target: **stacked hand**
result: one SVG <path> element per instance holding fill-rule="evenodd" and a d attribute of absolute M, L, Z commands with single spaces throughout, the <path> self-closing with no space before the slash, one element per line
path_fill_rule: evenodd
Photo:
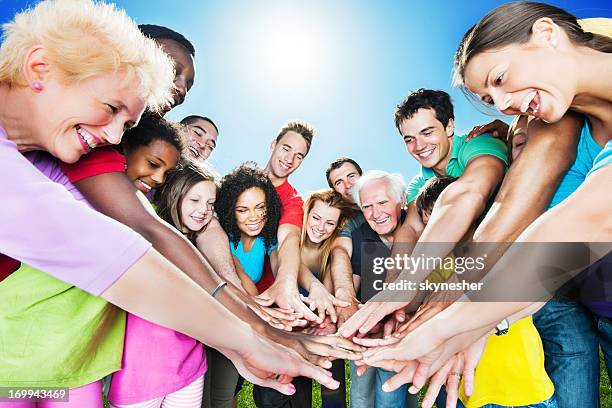
<path fill-rule="evenodd" d="M 322 323 L 323 319 L 316 315 L 302 300 L 296 286 L 295 282 L 280 280 L 282 279 L 277 279 L 269 288 L 258 296 L 255 298 L 266 306 L 269 306 L 275 303 L 278 306 L 288 312 L 297 313 L 305 320 L 311 322 Z"/>

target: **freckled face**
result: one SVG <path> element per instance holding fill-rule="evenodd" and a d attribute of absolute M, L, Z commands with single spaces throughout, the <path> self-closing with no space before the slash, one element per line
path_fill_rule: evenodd
<path fill-rule="evenodd" d="M 208 225 L 213 216 L 214 209 L 214 205 L 216 198 L 216 187 L 214 183 L 209 181 L 202 181 L 193 185 L 182 198 L 180 206 L 180 216 L 182 225 L 188 230 L 194 232 L 198 232 Z"/>
<path fill-rule="evenodd" d="M 251 236 L 258 236 L 261 232 L 265 225 L 267 208 L 266 209 L 265 193 L 260 187 L 252 187 L 242 192 L 238 197 L 235 208 L 236 223 L 241 233 Z"/>

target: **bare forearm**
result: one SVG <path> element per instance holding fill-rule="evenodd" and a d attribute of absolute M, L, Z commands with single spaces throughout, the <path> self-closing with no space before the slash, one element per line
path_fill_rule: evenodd
<path fill-rule="evenodd" d="M 227 235 L 216 218 L 213 218 L 205 230 L 198 235 L 196 242 L 198 248 L 210 263 L 217 274 L 226 281 L 230 282 L 239 288 L 242 288 L 242 283 L 237 274 L 230 250 L 230 244 Z"/>
<path fill-rule="evenodd" d="M 423 232 L 412 253 L 412 257 L 427 259 L 442 259 L 449 255 L 454 248 L 456 243 L 460 241 L 483 210 L 487 197 L 477 193 L 459 190 L 459 192 L 451 191 L 447 189 L 440 196 L 434 207 L 430 221 Z M 401 279 L 406 279 L 416 283 L 423 281 L 433 270 L 434 263 L 428 262 L 416 270 L 410 271 L 404 270 L 401 275 Z M 410 299 L 417 293 L 415 291 Z"/>
<path fill-rule="evenodd" d="M 330 273 L 334 289 L 335 296 L 339 299 L 349 301 L 357 296 L 356 295 L 355 288 L 353 284 L 353 275 L 351 265 L 350 256 L 344 248 L 338 247 L 332 249 L 331 254 L 331 273 Z"/>
<path fill-rule="evenodd" d="M 299 243 L 299 233 L 292 231 L 279 243 L 278 252 L 278 272 L 275 280 L 295 285 L 297 283 L 298 273 L 300 268 L 301 262 Z"/>
<path fill-rule="evenodd" d="M 319 282 L 310 270 L 303 264 L 301 264 L 300 269 L 298 275 L 298 282 L 299 286 L 308 291 L 310 291 L 310 286 L 315 282 Z"/>
<path fill-rule="evenodd" d="M 238 319 L 188 277 L 160 255 L 157 251 L 151 249 L 119 279 L 102 294 L 103 298 L 135 315 L 186 334 L 195 338 L 210 346 L 227 348 L 238 351 L 244 349 L 245 339 L 253 335 L 248 325 Z M 216 327 L 222 327 L 224 330 L 211 330 Z"/>

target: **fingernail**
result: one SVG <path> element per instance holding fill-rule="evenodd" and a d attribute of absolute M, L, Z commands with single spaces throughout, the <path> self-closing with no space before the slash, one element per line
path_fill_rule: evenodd
<path fill-rule="evenodd" d="M 387 383 L 384 383 L 382 386 L 382 390 L 385 392 L 389 392 L 391 391 L 390 388 Z"/>
<path fill-rule="evenodd" d="M 295 386 L 292 384 L 290 384 L 289 388 L 289 392 L 291 395 L 295 394 L 296 390 Z"/>
<path fill-rule="evenodd" d="M 422 404 L 422 408 L 429 408 L 433 405 L 432 404 L 431 400 L 427 399 L 423 399 Z"/>
<path fill-rule="evenodd" d="M 412 387 L 411 385 L 408 391 L 411 394 L 417 394 L 419 392 L 419 388 L 416 387 L 412 385 Z"/>

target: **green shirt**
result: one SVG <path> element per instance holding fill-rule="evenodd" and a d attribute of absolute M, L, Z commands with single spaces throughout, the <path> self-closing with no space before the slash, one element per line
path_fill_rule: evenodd
<path fill-rule="evenodd" d="M 508 162 L 507 157 L 507 146 L 500 140 L 495 138 L 489 134 L 484 134 L 465 142 L 466 135 L 454 135 L 452 138 L 452 143 L 449 162 L 446 167 L 446 176 L 458 178 L 462 175 L 470 160 L 475 157 L 481 155 L 488 155 L 496 157 L 503 161 L 507 167 Z M 412 178 L 408 185 L 406 193 L 407 203 L 412 202 L 417 196 L 420 190 L 428 179 L 436 176 L 435 172 L 429 168 L 421 167 L 421 174 Z"/>
<path fill-rule="evenodd" d="M 46 386 L 75 388 L 96 381 L 113 372 L 121 369 L 125 324 L 125 312 L 111 305 L 103 299 L 92 295 L 22 263 L 20 268 L 0 283 L 0 387 L 26 387 Z"/>

